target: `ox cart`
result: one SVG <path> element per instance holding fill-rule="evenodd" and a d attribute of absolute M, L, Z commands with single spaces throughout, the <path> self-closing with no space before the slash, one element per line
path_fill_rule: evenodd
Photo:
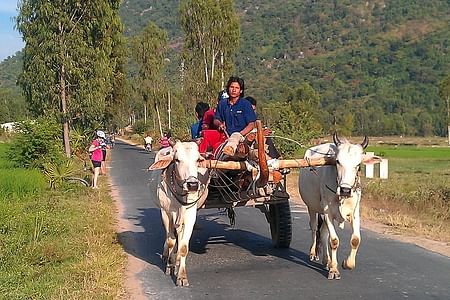
<path fill-rule="evenodd" d="M 267 159 L 264 147 L 258 145 L 264 145 L 264 137 L 261 123 L 258 119 L 256 123 L 256 140 L 253 148 L 237 147 L 237 154 L 232 157 L 224 155 L 220 156 L 215 160 L 206 160 L 201 162 L 201 166 L 210 169 L 211 178 L 208 186 L 209 192 L 205 202 L 201 208 L 226 208 L 232 225 L 234 222 L 234 208 L 241 206 L 251 206 L 259 209 L 265 216 L 269 224 L 273 246 L 277 248 L 288 248 L 291 242 L 292 232 L 292 219 L 289 201 L 290 197 L 286 189 L 287 176 L 290 172 L 290 168 L 296 168 L 334 164 L 336 162 L 331 158 L 323 158 L 311 160 L 301 159 L 287 160 Z"/>

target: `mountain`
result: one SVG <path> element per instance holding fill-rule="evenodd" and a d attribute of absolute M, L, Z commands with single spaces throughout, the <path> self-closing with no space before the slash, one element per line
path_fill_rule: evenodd
<path fill-rule="evenodd" d="M 446 135 L 447 124 L 445 103 L 439 98 L 439 82 L 450 73 L 450 2 L 439 0 L 364 0 L 319 1 L 315 0 L 235 0 L 235 6 L 241 20 L 240 50 L 235 59 L 236 73 L 246 80 L 246 94 L 253 96 L 262 102 L 284 101 L 288 93 L 306 81 L 320 94 L 324 128 L 330 128 L 335 124 L 347 123 L 354 134 L 385 135 Z M 177 82 L 179 65 L 178 55 L 182 47 L 183 33 L 178 21 L 178 0 L 127 0 L 122 3 L 120 12 L 127 37 L 135 34 L 151 20 L 167 31 L 170 39 L 169 70 L 172 81 Z"/>
<path fill-rule="evenodd" d="M 20 120 L 27 116 L 26 106 L 24 97 L 16 84 L 19 75 L 22 67 L 22 56 L 21 52 L 17 52 L 17 55 L 6 58 L 0 65 L 0 100 L 2 104 L 0 107 L 0 123 L 16 121 Z"/>
<path fill-rule="evenodd" d="M 446 106 L 439 97 L 438 83 L 450 72 L 450 2 L 437 0 L 422 1 L 412 0 L 364 0 L 331 1 L 297 0 L 241 0 L 235 2 L 241 21 L 241 33 L 240 50 L 235 61 L 237 73 L 246 79 L 247 94 L 263 101 L 282 101 L 288 92 L 306 80 L 320 94 L 325 129 L 351 115 L 354 134 L 446 135 Z M 123 3 L 121 14 L 128 35 L 132 35 L 150 20 L 167 30 L 173 46 L 180 46 L 183 34 L 178 23 L 178 1 L 158 1 L 130 0 Z"/>

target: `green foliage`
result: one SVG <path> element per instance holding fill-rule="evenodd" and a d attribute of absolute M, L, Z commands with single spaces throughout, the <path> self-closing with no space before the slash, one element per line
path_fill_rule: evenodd
<path fill-rule="evenodd" d="M 77 175 L 81 171 L 80 166 L 75 160 L 71 159 L 63 159 L 59 161 L 49 162 L 43 163 L 44 174 L 49 182 L 51 188 L 54 189 L 61 187 L 64 182 L 66 182 Z"/>
<path fill-rule="evenodd" d="M 133 130 L 134 132 L 139 134 L 143 134 L 146 132 L 151 131 L 152 127 L 150 123 L 145 123 L 144 120 L 137 120 L 133 125 Z"/>
<path fill-rule="evenodd" d="M 23 120 L 28 114 L 25 101 L 25 98 L 22 94 L 20 89 L 16 84 L 17 79 L 21 71 L 22 63 L 22 56 L 21 52 L 17 52 L 15 56 L 9 57 L 0 63 L 0 123 L 10 122 Z"/>
<path fill-rule="evenodd" d="M 20 1 L 19 14 L 17 21 L 18 30 L 22 33 L 25 42 L 24 57 L 24 65 L 19 82 L 23 89 L 30 109 L 34 116 L 53 114 L 59 115 L 62 120 L 77 124 L 86 128 L 93 127 L 93 123 L 103 121 L 106 108 L 106 98 L 110 96 L 118 65 L 121 60 L 112 53 L 122 41 L 119 37 L 122 30 L 122 26 L 118 14 L 119 1 L 80 1 L 58 2 L 41 2 L 33 0 Z M 67 112 L 62 111 L 64 102 L 67 107 Z"/>
<path fill-rule="evenodd" d="M 82 153 L 86 152 L 91 141 L 90 137 L 94 135 L 94 134 L 95 133 L 90 130 L 83 130 L 83 129 L 79 127 L 77 128 L 73 128 L 70 132 L 70 139 L 71 147 L 74 152 L 79 157 Z"/>
<path fill-rule="evenodd" d="M 186 94 L 195 102 L 213 99 L 217 96 L 217 93 L 223 86 L 226 75 L 230 74 L 234 66 L 232 60 L 235 53 L 239 47 L 240 29 L 239 20 L 234 7 L 234 1 L 230 0 L 215 1 L 213 0 L 185 0 L 180 2 L 180 22 L 184 33 L 183 58 L 184 63 L 182 73 L 183 87 Z"/>
<path fill-rule="evenodd" d="M 446 103 L 438 84 L 447 78 L 450 67 L 449 3 L 445 1 L 429 0 L 425 6 L 421 2 L 404 0 L 382 3 L 359 0 L 353 1 L 254 1 L 245 1 L 216 1 L 215 5 L 233 5 L 239 13 L 240 27 L 239 47 L 235 55 L 226 56 L 225 77 L 233 72 L 245 78 L 247 93 L 265 102 L 285 103 L 291 89 L 295 89 L 299 82 L 308 82 L 320 95 L 320 123 L 326 133 L 336 129 L 356 135 L 446 135 L 448 121 Z M 194 52 L 194 47 L 189 46 L 190 37 L 186 36 L 185 47 L 193 52 L 187 53 L 182 51 L 184 37 L 181 13 L 184 4 L 213 5 L 209 0 L 177 1 L 136 0 L 123 3 L 120 11 L 127 35 L 132 36 L 147 26 L 150 20 L 168 33 L 170 48 L 166 55 L 166 71 L 163 76 L 176 88 L 183 86 L 183 103 L 187 103 L 185 110 L 189 112 L 197 100 L 208 101 L 217 91 L 221 75 L 215 73 L 211 85 L 204 84 L 205 72 L 201 65 L 202 53 Z M 106 99 L 125 98 L 130 102 L 107 102 L 107 120 L 113 124 L 125 124 L 129 115 L 133 113 L 140 118 L 142 111 L 141 95 L 126 89 L 122 60 L 120 71 L 114 76 L 116 85 L 124 87 L 127 92 L 113 91 Z M 0 64 L 0 79 L 9 89 L 15 85 L 14 72 L 10 68 L 17 70 L 20 64 L 15 57 Z M 214 17 L 220 21 L 223 14 L 232 13 L 234 9 L 222 9 L 219 13 L 214 7 L 203 14 L 205 20 Z M 70 74 L 71 93 L 77 87 L 78 78 Z M 39 66 L 53 64 L 37 54 Z M 43 41 L 43 53 L 59 53 L 48 49 L 47 42 Z M 53 73 L 46 73 L 45 80 L 56 78 Z M 110 56 L 110 61 L 120 62 L 119 56 Z M 131 65 L 131 74 L 137 74 L 136 67 Z M 189 60 L 189 54 L 195 55 L 199 60 Z M 183 58 L 186 62 L 181 72 L 180 65 Z M 127 52 L 119 47 L 115 53 Z M 194 66 L 202 69 L 198 72 L 192 71 Z M 98 98 L 91 98 L 91 103 L 97 103 Z M 80 53 L 77 57 L 93 57 Z M 220 64 L 216 63 L 215 70 L 219 72 Z M 35 73 L 41 78 L 38 67 Z M 419 116 L 424 117 L 424 122 L 419 121 Z M 54 93 L 58 92 L 54 89 L 46 89 Z M 46 91 L 38 86 L 36 90 Z"/>
<path fill-rule="evenodd" d="M 40 118 L 34 121 L 25 121 L 18 124 L 18 132 L 13 139 L 9 153 L 9 157 L 17 166 L 30 168 L 35 167 L 41 168 L 45 162 L 52 162 L 61 160 L 63 156 L 61 137 L 61 125 L 56 122 L 54 118 Z"/>
<path fill-rule="evenodd" d="M 140 34 L 136 35 L 131 41 L 131 48 L 132 56 L 138 67 L 138 73 L 135 77 L 135 84 L 134 88 L 144 108 L 143 114 L 144 120 L 147 120 L 149 104 L 152 108 L 159 106 L 161 96 L 165 94 L 166 88 L 163 88 L 166 84 L 163 76 L 161 76 L 164 66 L 164 58 L 167 46 L 167 33 L 158 27 L 151 21 L 143 30 Z"/>
<path fill-rule="evenodd" d="M 309 145 L 312 139 L 318 136 L 322 133 L 322 129 L 320 125 L 320 101 L 318 93 L 307 83 L 303 82 L 295 89 L 287 93 L 287 102 L 270 102 L 258 107 L 262 113 L 262 118 L 266 124 L 273 131 L 275 136 L 288 138 L 302 144 L 300 145 L 289 140 L 285 140 L 275 137 L 276 145 L 284 156 L 288 156 L 301 151 L 301 145 Z"/>

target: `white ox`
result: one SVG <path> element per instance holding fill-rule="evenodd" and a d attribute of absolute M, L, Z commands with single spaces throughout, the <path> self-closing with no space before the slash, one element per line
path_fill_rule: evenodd
<path fill-rule="evenodd" d="M 176 285 L 180 286 L 189 286 L 186 269 L 186 259 L 189 249 L 189 243 L 196 220 L 197 212 L 197 208 L 202 206 L 206 199 L 208 192 L 207 187 L 209 179 L 209 173 L 207 169 L 198 167 L 198 162 L 203 160 L 199 153 L 198 146 L 195 142 L 183 142 L 177 141 L 172 145 L 173 147 L 160 150 L 155 157 L 155 161 L 149 168 L 149 170 L 163 170 L 161 177 L 161 181 L 158 185 L 157 192 L 157 196 L 161 210 L 162 221 L 166 232 L 166 238 L 162 258 L 165 264 L 165 270 L 167 275 L 177 275 Z"/>
<path fill-rule="evenodd" d="M 339 241 L 334 225 L 334 220 L 338 223 L 340 228 L 344 228 L 344 222 L 348 221 L 352 226 L 351 251 L 347 259 L 342 262 L 343 268 L 352 269 L 356 266 L 355 258 L 361 240 L 360 231 L 360 209 L 361 189 L 359 171 L 361 163 L 368 164 L 378 163 L 381 159 L 377 156 L 365 154 L 364 150 L 368 144 L 368 137 L 364 138 L 363 144 L 352 144 L 346 140 L 340 141 L 335 133 L 333 139 L 334 143 L 322 144 L 308 149 L 305 153 L 305 159 L 315 158 L 332 157 L 336 158 L 336 166 L 332 165 L 300 169 L 299 184 L 299 192 L 308 209 L 312 234 L 312 242 L 310 250 L 310 260 L 319 260 L 319 249 L 322 249 L 322 263 L 329 269 L 328 279 L 340 279 L 337 260 L 337 252 Z M 320 229 L 320 241 L 318 241 L 318 215 L 324 221 Z M 331 260 L 329 253 L 331 247 Z M 317 246 L 321 243 L 322 247 Z"/>

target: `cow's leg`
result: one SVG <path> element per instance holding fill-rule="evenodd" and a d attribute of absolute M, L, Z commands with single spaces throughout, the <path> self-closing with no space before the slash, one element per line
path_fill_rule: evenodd
<path fill-rule="evenodd" d="M 330 234 L 329 239 L 331 251 L 331 261 L 329 264 L 329 268 L 328 279 L 340 279 L 340 273 L 338 269 L 337 258 L 337 250 L 339 246 L 339 239 L 335 230 L 332 219 L 330 217 L 327 213 L 324 214 L 325 218 L 325 221 L 328 228 L 329 236 Z"/>
<path fill-rule="evenodd" d="M 161 212 L 162 221 L 165 229 L 166 235 L 166 239 L 164 245 L 163 253 L 162 258 L 165 268 L 165 273 L 168 275 L 173 275 L 175 266 L 173 259 L 173 252 L 176 241 L 174 231 L 173 222 L 170 216 L 166 211 L 162 209 Z"/>
<path fill-rule="evenodd" d="M 322 265 L 328 270 L 329 270 L 331 262 L 329 247 L 329 233 L 327 223 L 322 220 L 321 225 L 319 229 L 320 233 L 320 246 L 322 257 Z M 318 217 L 322 219 L 322 217 L 322 215 Z"/>
<path fill-rule="evenodd" d="M 179 262 L 179 265 L 177 275 L 177 286 L 189 286 L 187 275 L 186 266 L 186 258 L 188 254 L 189 248 L 189 243 L 196 220 L 197 210 L 195 206 L 190 208 L 185 211 L 184 220 L 184 225 L 182 230 L 182 234 L 178 240 L 177 262 Z"/>
<path fill-rule="evenodd" d="M 310 221 L 309 223 L 311 231 L 312 241 L 310 249 L 310 260 L 313 261 L 318 261 L 319 259 L 318 246 L 317 236 L 318 228 L 318 215 L 317 213 L 309 212 Z"/>
<path fill-rule="evenodd" d="M 352 231 L 351 241 L 350 242 L 351 246 L 351 250 L 350 254 L 346 260 L 344 260 L 342 264 L 343 268 L 348 269 L 354 269 L 356 265 L 356 255 L 361 241 L 360 228 L 360 222 L 359 203 L 358 203 L 355 210 L 353 219 L 351 219 Z"/>

